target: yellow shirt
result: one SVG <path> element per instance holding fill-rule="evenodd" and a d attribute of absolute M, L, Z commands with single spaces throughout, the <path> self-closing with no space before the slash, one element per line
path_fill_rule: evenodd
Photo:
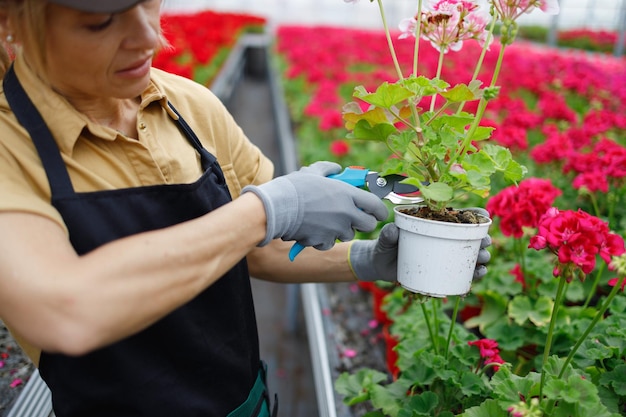
<path fill-rule="evenodd" d="M 44 84 L 28 67 L 19 56 L 15 63 L 16 75 L 45 121 L 60 149 L 76 193 L 160 184 L 192 183 L 202 175 L 199 157 L 172 119 L 178 118 L 166 105 L 168 99 L 194 131 L 206 149 L 216 157 L 224 173 L 231 195 L 236 199 L 245 185 L 262 183 L 272 179 L 274 166 L 246 136 L 216 96 L 206 88 L 190 80 L 155 69 L 151 71 L 151 83 L 143 93 L 137 122 L 138 140 L 126 137 L 113 129 L 94 123 L 71 106 L 67 101 Z M 0 93 L 0 197 L 0 211 L 23 211 L 46 216 L 65 227 L 60 215 L 50 203 L 50 191 L 47 178 L 36 150 L 24 128 L 18 123 L 10 109 L 2 89 Z"/>
<path fill-rule="evenodd" d="M 60 149 L 76 193 L 160 184 L 192 183 L 202 175 L 199 156 L 172 119 L 178 118 L 166 104 L 168 99 L 194 131 L 206 149 L 216 157 L 223 171 L 232 197 L 236 199 L 245 185 L 264 183 L 273 177 L 273 164 L 247 138 L 217 97 L 204 87 L 190 80 L 153 69 L 150 84 L 143 94 L 137 122 L 138 140 L 126 137 L 112 129 L 93 123 L 75 109 L 62 97 L 54 92 L 38 79 L 19 56 L 15 63 L 16 75 L 44 119 Z M 67 231 L 61 216 L 52 205 L 49 184 L 38 154 L 27 132 L 17 121 L 8 104 L 2 88 L 0 95 L 0 211 L 20 211 L 45 216 L 57 222 Z M 37 366 L 39 361 L 40 351 L 14 333 L 15 338 Z"/>

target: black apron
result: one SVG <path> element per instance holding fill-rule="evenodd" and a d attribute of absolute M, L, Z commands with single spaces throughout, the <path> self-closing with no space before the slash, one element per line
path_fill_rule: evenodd
<path fill-rule="evenodd" d="M 57 417 L 193 416 L 222 417 L 245 404 L 251 390 L 258 385 L 260 359 L 256 323 L 247 265 L 244 258 L 220 279 L 194 299 L 143 331 L 122 341 L 80 357 L 42 352 L 39 371 L 52 392 L 54 410 Z M 204 149 L 197 137 L 181 117 L 176 123 L 199 155 L 205 173 L 193 184 L 159 185 L 84 193 L 75 193 L 58 147 L 45 123 L 23 89 L 11 67 L 5 77 L 4 86 L 6 96 L 19 121 L 28 131 L 38 151 L 50 183 L 53 205 L 61 214 L 69 232 L 71 242 L 77 253 L 82 255 L 110 241 L 143 232 L 163 228 L 196 218 L 232 201 L 216 157 Z"/>

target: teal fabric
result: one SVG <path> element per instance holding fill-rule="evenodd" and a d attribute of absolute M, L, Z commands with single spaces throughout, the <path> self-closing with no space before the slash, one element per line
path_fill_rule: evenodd
<path fill-rule="evenodd" d="M 247 400 L 231 413 L 229 413 L 227 417 L 270 417 L 269 408 L 266 398 L 269 398 L 266 394 L 265 379 L 265 374 L 264 369 L 261 369 L 254 385 L 248 396 Z M 255 410 L 261 401 L 263 402 L 260 411 L 255 415 L 252 414 Z"/>

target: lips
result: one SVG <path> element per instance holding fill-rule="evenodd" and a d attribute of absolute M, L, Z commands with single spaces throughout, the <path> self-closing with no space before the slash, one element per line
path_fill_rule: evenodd
<path fill-rule="evenodd" d="M 152 60 L 152 56 L 139 60 L 118 71 L 117 73 L 122 76 L 133 77 L 140 77 L 145 75 L 150 69 Z"/>

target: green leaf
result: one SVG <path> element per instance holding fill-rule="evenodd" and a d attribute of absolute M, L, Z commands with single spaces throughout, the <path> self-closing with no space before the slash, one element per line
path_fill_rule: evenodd
<path fill-rule="evenodd" d="M 379 123 L 372 126 L 368 121 L 361 119 L 356 124 L 352 133 L 346 136 L 350 139 L 381 141 L 386 141 L 389 136 L 398 130 L 392 125 L 388 123 Z"/>
<path fill-rule="evenodd" d="M 462 372 L 460 380 L 461 384 L 461 390 L 465 396 L 469 396 L 474 395 L 478 395 L 482 393 L 485 386 L 484 381 L 476 374 L 472 372 L 466 371 L 467 372 Z"/>
<path fill-rule="evenodd" d="M 360 105 L 354 101 L 345 105 L 342 110 L 342 117 L 346 122 L 345 127 L 349 130 L 354 130 L 356 124 L 361 120 L 368 121 L 371 127 L 381 123 L 391 124 L 390 118 L 391 116 L 381 108 L 374 107 L 365 112 L 362 111 Z"/>
<path fill-rule="evenodd" d="M 522 165 L 515 161 L 511 160 L 503 171 L 505 179 L 510 182 L 514 183 L 518 183 L 525 176 L 528 171 L 526 167 Z"/>
<path fill-rule="evenodd" d="M 414 95 L 412 92 L 401 85 L 384 82 L 377 89 L 375 93 L 370 93 L 362 86 L 356 87 L 353 96 L 375 106 L 389 109 L 406 99 Z"/>
<path fill-rule="evenodd" d="M 490 127 L 481 126 L 477 127 L 471 138 L 472 141 L 481 141 L 486 140 L 490 138 L 494 129 L 495 128 L 491 127 Z"/>
<path fill-rule="evenodd" d="M 553 400 L 557 404 L 556 408 L 552 414 L 554 416 L 581 416 L 607 417 L 615 415 L 611 413 L 601 401 L 596 386 L 590 380 L 584 379 L 582 375 L 577 373 L 573 373 L 566 379 L 557 379 L 552 374 L 548 379 L 544 388 L 544 393 L 548 399 Z"/>
<path fill-rule="evenodd" d="M 467 85 L 463 84 L 457 84 L 452 88 L 445 91 L 440 92 L 440 95 L 444 97 L 448 102 L 455 103 L 469 101 L 477 100 L 478 98 L 474 92 Z"/>
<path fill-rule="evenodd" d="M 467 171 L 474 170 L 480 172 L 485 174 L 483 175 L 491 175 L 497 171 L 497 167 L 492 158 L 486 152 L 480 151 L 468 155 L 463 159 L 462 164 L 463 168 Z"/>
<path fill-rule="evenodd" d="M 542 327 L 548 324 L 550 320 L 552 311 L 554 305 L 554 301 L 548 297 L 542 296 L 535 300 L 532 299 L 524 295 L 514 297 L 510 302 L 508 309 L 508 314 L 517 324 L 522 325 L 528 320 L 529 320 L 538 327 Z"/>
<path fill-rule="evenodd" d="M 397 134 L 390 135 L 388 139 L 391 147 L 399 153 L 402 154 L 406 153 L 410 146 L 412 142 L 416 139 L 416 135 L 414 131 L 402 131 Z M 396 159 L 395 162 L 402 162 Z M 405 160 L 410 161 L 410 157 Z"/>
<path fill-rule="evenodd" d="M 482 403 L 478 406 L 472 407 L 468 409 L 462 414 L 459 416 L 464 417 L 509 417 L 510 415 L 507 411 L 503 410 L 496 400 L 488 399 Z"/>
<path fill-rule="evenodd" d="M 526 331 L 522 326 L 516 325 L 505 317 L 501 317 L 500 319 L 486 329 L 485 336 L 490 339 L 497 340 L 499 348 L 506 351 L 514 351 L 527 343 L 526 336 Z"/>
<path fill-rule="evenodd" d="M 409 407 L 414 414 L 418 416 L 431 416 L 433 412 L 439 403 L 439 398 L 435 393 L 427 391 L 421 394 L 415 395 L 411 398 L 408 404 Z"/>
<path fill-rule="evenodd" d="M 474 121 L 474 116 L 468 113 L 464 112 L 459 115 L 440 115 L 432 121 L 431 125 L 434 130 L 439 131 L 446 128 L 451 128 L 456 131 L 460 133 L 464 133 L 466 127 Z"/>
<path fill-rule="evenodd" d="M 483 306 L 480 314 L 466 321 L 465 325 L 469 328 L 479 327 L 479 330 L 484 333 L 487 326 L 494 323 L 499 319 L 505 315 L 508 298 L 492 290 L 489 290 L 482 294 L 483 300 Z"/>
<path fill-rule="evenodd" d="M 626 365 L 620 365 L 615 367 L 612 371 L 604 373 L 600 378 L 600 382 L 613 388 L 617 394 L 622 396 L 626 396 Z"/>
<path fill-rule="evenodd" d="M 363 415 L 363 417 L 386 417 L 385 414 L 380 411 L 372 411 L 374 412 L 369 412 Z"/>
<path fill-rule="evenodd" d="M 374 407 L 382 410 L 387 416 L 394 416 L 398 414 L 401 409 L 401 400 L 406 398 L 406 393 L 410 385 L 403 381 L 397 381 L 383 387 L 379 385 L 373 386 L 371 392 L 371 402 Z"/>
<path fill-rule="evenodd" d="M 433 182 L 427 185 L 422 184 L 418 182 L 419 184 L 415 183 L 411 185 L 420 187 L 421 192 L 423 197 L 427 200 L 442 202 L 451 200 L 454 194 L 454 190 L 448 184 L 440 182 Z M 408 181 L 405 182 L 409 183 Z"/>
<path fill-rule="evenodd" d="M 529 372 L 526 376 L 522 377 L 513 374 L 508 366 L 502 366 L 494 375 L 491 382 L 494 389 L 493 392 L 496 399 L 511 403 L 511 404 L 519 402 L 521 398 L 530 398 L 534 395 L 537 395 L 540 381 L 541 375 L 535 372 Z"/>
<path fill-rule="evenodd" d="M 513 160 L 510 150 L 499 145 L 487 144 L 482 147 L 481 152 L 484 152 L 493 162 L 496 171 L 503 173 L 506 180 L 510 182 L 516 183 L 522 179 L 528 170 L 517 162 Z"/>
<path fill-rule="evenodd" d="M 439 79 L 429 79 L 423 76 L 414 77 L 413 75 L 399 82 L 418 98 L 433 95 L 446 89 L 450 85 L 446 82 Z"/>
<path fill-rule="evenodd" d="M 387 380 L 387 375 L 378 371 L 370 369 L 361 369 L 355 374 L 341 373 L 335 383 L 335 388 L 337 392 L 345 396 L 344 403 L 348 405 L 352 405 L 369 400 L 371 389 L 379 383 Z"/>

